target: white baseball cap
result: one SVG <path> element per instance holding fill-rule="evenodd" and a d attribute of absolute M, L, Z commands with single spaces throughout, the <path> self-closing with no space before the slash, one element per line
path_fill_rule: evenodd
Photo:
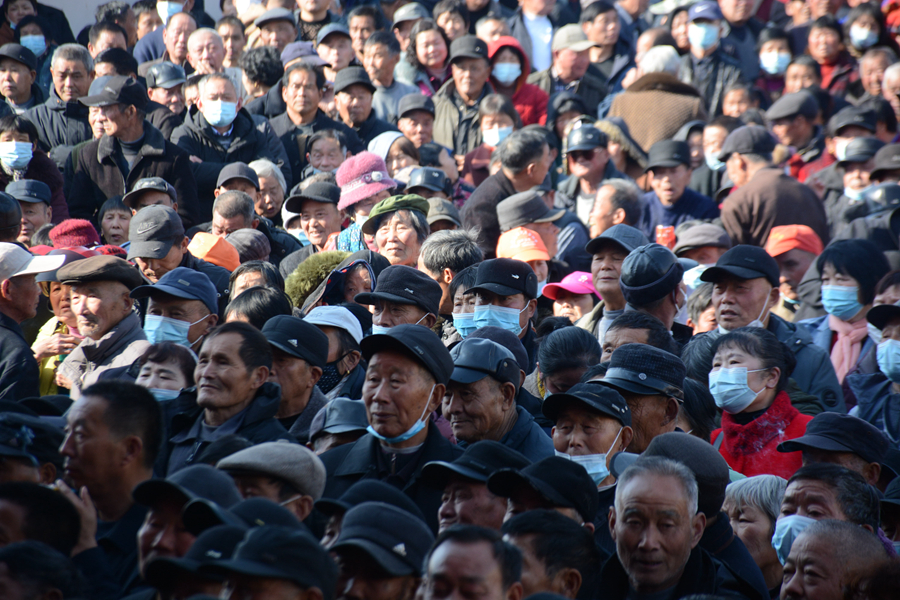
<path fill-rule="evenodd" d="M 17 244 L 9 243 L 0 243 L 0 282 L 18 276 L 42 273 L 57 270 L 64 262 L 67 256 L 63 255 L 34 256 Z"/>
<path fill-rule="evenodd" d="M 358 343 L 362 340 L 363 336 L 362 328 L 358 320 L 351 311 L 344 307 L 338 306 L 319 306 L 310 311 L 303 319 L 307 322 L 316 325 L 337 327 L 343 329 L 349 333 L 354 339 Z"/>

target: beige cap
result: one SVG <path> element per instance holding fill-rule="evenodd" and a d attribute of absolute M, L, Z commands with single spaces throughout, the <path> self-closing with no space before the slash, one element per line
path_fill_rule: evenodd
<path fill-rule="evenodd" d="M 553 37 L 551 48 L 554 52 L 567 49 L 577 52 L 581 52 L 598 45 L 588 39 L 580 25 L 576 24 L 568 24 L 557 30 Z"/>
<path fill-rule="evenodd" d="M 283 480 L 296 489 L 299 493 L 310 496 L 315 500 L 320 499 L 325 488 L 326 470 L 324 465 L 317 455 L 303 445 L 283 441 L 269 442 L 256 445 L 237 452 L 219 461 L 216 467 L 222 470 L 259 473 Z"/>

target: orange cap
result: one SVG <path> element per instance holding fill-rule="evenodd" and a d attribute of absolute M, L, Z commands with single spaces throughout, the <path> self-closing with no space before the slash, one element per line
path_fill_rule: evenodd
<path fill-rule="evenodd" d="M 794 249 L 798 249 L 812 253 L 817 256 L 822 253 L 824 247 L 818 235 L 809 226 L 797 224 L 773 227 L 766 243 L 765 250 L 773 258 Z"/>
<path fill-rule="evenodd" d="M 498 258 L 510 258 L 526 262 L 536 260 L 550 261 L 550 258 L 545 245 L 538 234 L 524 227 L 517 227 L 502 234 L 499 238 L 496 253 Z"/>
<path fill-rule="evenodd" d="M 206 261 L 226 269 L 233 272 L 241 263 L 238 252 L 233 245 L 226 241 L 225 239 L 206 232 L 198 232 L 192 239 L 188 247 L 191 254 Z"/>

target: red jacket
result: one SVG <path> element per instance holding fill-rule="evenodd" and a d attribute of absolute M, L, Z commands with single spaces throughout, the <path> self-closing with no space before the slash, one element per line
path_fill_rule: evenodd
<path fill-rule="evenodd" d="M 511 36 L 503 36 L 488 45 L 490 59 L 504 47 L 508 47 L 519 55 L 522 66 L 522 72 L 516 82 L 516 90 L 511 99 L 522 120 L 524 125 L 538 124 L 542 125 L 546 124 L 547 108 L 549 95 L 537 86 L 526 82 L 527 78 L 530 73 L 530 63 L 519 42 Z M 492 75 L 490 82 L 497 89 L 497 82 Z"/>
<path fill-rule="evenodd" d="M 803 437 L 808 422 L 812 420 L 811 416 L 801 414 L 791 404 L 789 396 L 785 391 L 781 391 L 764 414 L 746 425 L 739 425 L 730 413 L 724 412 L 722 416 L 722 428 L 714 430 L 710 438 L 714 444 L 724 429 L 724 437 L 719 448 L 720 453 L 732 469 L 749 477 L 765 474 L 777 475 L 786 479 L 790 478 L 801 465 L 801 452 L 779 453 L 776 448 L 782 441 Z"/>

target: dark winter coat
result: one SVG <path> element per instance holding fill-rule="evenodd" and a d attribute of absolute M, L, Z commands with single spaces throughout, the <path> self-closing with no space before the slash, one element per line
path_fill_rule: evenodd
<path fill-rule="evenodd" d="M 722 105 L 726 90 L 732 85 L 742 83 L 744 79 L 741 70 L 740 62 L 727 54 L 719 47 L 709 58 L 713 59 L 706 78 L 701 80 L 695 74 L 692 54 L 689 53 L 683 57 L 679 77 L 682 82 L 689 84 L 701 92 L 706 104 L 706 109 L 711 119 L 722 114 Z"/>
<path fill-rule="evenodd" d="M 293 181 L 300 182 L 303 178 L 303 170 L 308 163 L 306 157 L 306 143 L 309 136 L 316 132 L 328 129 L 333 129 L 343 134 L 345 142 L 350 153 L 355 155 L 366 149 L 355 131 L 344 124 L 328 117 L 323 111 L 319 110 L 313 122 L 307 125 L 296 126 L 286 112 L 270 120 L 271 128 L 280 139 L 287 154 L 291 169 Z"/>
<path fill-rule="evenodd" d="M 51 190 L 52 223 L 57 224 L 69 217 L 69 210 L 64 191 L 64 178 L 59 169 L 43 150 L 38 149 L 34 152 L 33 156 L 21 178 L 40 181 L 46 184 Z M 4 168 L 0 167 L 0 189 L 5 189 L 8 184 L 14 180 L 14 176 L 7 172 Z"/>
<path fill-rule="evenodd" d="M 58 96 L 54 87 L 47 102 L 28 110 L 22 117 L 35 124 L 38 131 L 39 147 L 47 153 L 61 171 L 65 168 L 66 162 L 73 147 L 82 142 L 92 139 L 93 135 L 88 119 L 88 107 L 77 101 L 65 102 Z"/>
<path fill-rule="evenodd" d="M 590 116 L 596 117 L 599 104 L 607 96 L 608 88 L 605 75 L 594 65 L 590 63 L 584 76 L 580 78 L 574 88 L 569 89 L 583 100 Z M 533 73 L 527 79 L 528 83 L 535 85 L 550 96 L 556 94 L 551 69 L 542 71 Z"/>
<path fill-rule="evenodd" d="M 0 400 L 12 402 L 16 402 L 25 398 L 40 396 L 39 387 L 39 368 L 30 348 L 26 342 L 20 326 L 11 318 L 0 312 Z"/>

